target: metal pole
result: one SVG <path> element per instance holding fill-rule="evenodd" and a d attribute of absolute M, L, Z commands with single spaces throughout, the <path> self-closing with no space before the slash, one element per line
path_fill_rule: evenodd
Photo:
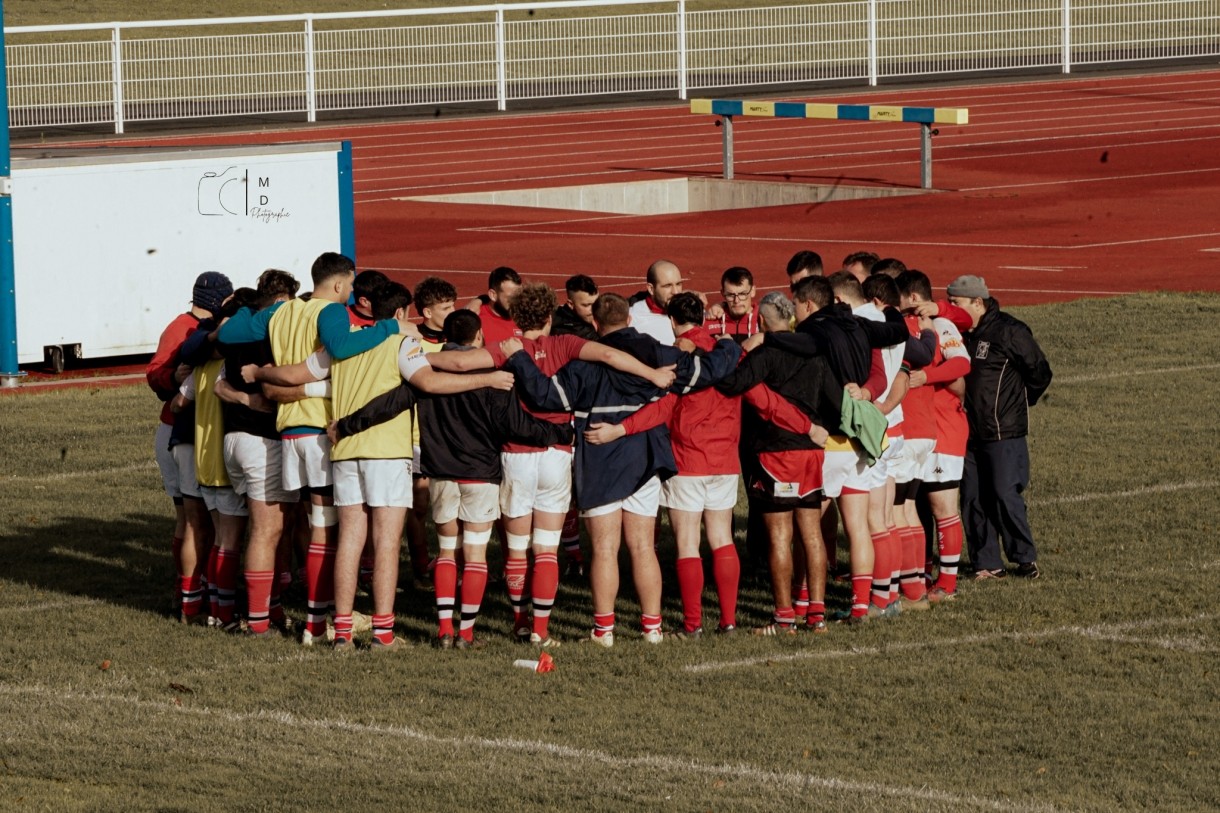
<path fill-rule="evenodd" d="M 498 110 L 503 111 L 507 109 L 507 81 L 506 58 L 504 8 L 497 5 L 495 15 L 495 36 L 497 99 Z"/>
<path fill-rule="evenodd" d="M 679 98 L 685 101 L 688 97 L 687 58 L 687 29 L 686 6 L 685 0 L 678 0 L 678 17 L 677 21 L 678 39 L 678 76 Z"/>
<path fill-rule="evenodd" d="M 317 118 L 315 42 L 312 15 L 305 18 L 305 66 L 307 121 L 311 123 L 316 122 Z"/>
<path fill-rule="evenodd" d="M 4 117 L 3 125 L 0 129 L 0 387 L 15 387 L 23 374 L 18 367 L 14 253 L 13 248 L 12 192 L 8 96 L 5 47 L 3 29 L 3 0 L 0 0 L 0 108 Z"/>
<path fill-rule="evenodd" d="M 932 189 L 932 127 L 930 123 L 920 123 L 921 163 L 921 189 Z"/>
<path fill-rule="evenodd" d="M 122 52 L 121 29 L 116 25 L 112 31 L 112 58 L 113 112 L 116 134 L 123 134 L 125 129 L 124 111 Z"/>
<path fill-rule="evenodd" d="M 876 86 L 878 82 L 878 53 L 877 30 L 877 7 L 876 0 L 869 0 L 867 7 L 867 62 L 868 82 L 869 86 Z"/>
<path fill-rule="evenodd" d="M 1062 9 L 1062 73 L 1067 74 L 1071 74 L 1072 55 L 1071 57 L 1072 41 L 1071 0 L 1063 0 Z"/>
<path fill-rule="evenodd" d="M 723 165 L 724 169 L 723 174 L 724 179 L 730 180 L 734 178 L 734 155 L 733 132 L 733 117 L 730 115 L 722 115 L 723 143 Z"/>

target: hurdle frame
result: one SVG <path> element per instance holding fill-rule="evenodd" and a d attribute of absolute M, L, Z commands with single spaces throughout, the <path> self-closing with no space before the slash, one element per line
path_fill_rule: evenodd
<path fill-rule="evenodd" d="M 719 116 L 722 130 L 723 179 L 730 180 L 734 179 L 734 117 L 739 116 L 856 121 L 889 121 L 918 124 L 920 128 L 920 183 L 922 189 L 932 190 L 932 138 L 935 124 L 968 124 L 968 108 L 939 108 L 821 103 L 775 102 L 711 99 L 691 99 L 690 113 Z"/>

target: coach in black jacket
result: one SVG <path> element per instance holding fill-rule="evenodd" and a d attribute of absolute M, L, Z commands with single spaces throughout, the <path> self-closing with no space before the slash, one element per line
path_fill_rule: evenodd
<path fill-rule="evenodd" d="M 970 435 L 961 490 L 962 512 L 969 553 L 976 573 L 987 571 L 993 576 L 1004 575 L 997 536 L 1002 537 L 1005 556 L 1016 565 L 1016 576 L 1038 578 L 1037 554 L 1023 496 L 1029 480 L 1028 432 L 1028 408 L 1036 403 L 1052 381 L 1051 367 L 1027 325 L 1001 310 L 980 277 L 968 275 L 956 278 L 947 288 L 950 302 L 970 313 L 974 326 L 962 336 L 971 359 L 971 370 L 966 379 L 965 408 L 969 419 Z"/>

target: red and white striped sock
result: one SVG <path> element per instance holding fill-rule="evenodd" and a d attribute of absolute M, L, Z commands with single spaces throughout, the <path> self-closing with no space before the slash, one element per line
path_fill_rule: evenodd
<path fill-rule="evenodd" d="M 240 558 L 238 550 L 218 549 L 216 555 L 216 567 L 215 571 L 216 591 L 218 600 L 215 615 L 222 624 L 227 624 L 233 621 L 235 617 L 238 572 L 240 564 Z"/>
<path fill-rule="evenodd" d="M 324 636 L 326 629 L 326 617 L 333 604 L 334 590 L 333 580 L 336 546 L 320 542 L 311 542 L 308 549 L 306 567 L 306 584 L 307 604 L 306 629 L 313 637 Z"/>
<path fill-rule="evenodd" d="M 786 607 L 776 607 L 774 614 L 774 620 L 776 624 L 785 627 L 793 627 L 795 624 L 796 612 L 794 607 L 790 606 Z"/>
<path fill-rule="evenodd" d="M 871 574 L 853 574 L 851 578 L 853 600 L 851 611 L 853 617 L 867 616 L 872 579 Z"/>
<path fill-rule="evenodd" d="M 342 615 L 335 614 L 334 619 L 334 640 L 337 644 L 340 640 L 345 640 L 351 643 L 353 632 L 353 618 L 352 614 Z"/>
<path fill-rule="evenodd" d="M 901 560 L 901 573 L 900 577 L 902 593 L 907 599 L 918 600 L 926 594 L 926 585 L 920 567 L 920 563 L 923 556 L 924 538 L 921 527 L 905 527 L 900 529 L 902 555 Z"/>
<path fill-rule="evenodd" d="M 505 584 L 514 619 L 513 624 L 513 630 L 529 627 L 529 621 L 525 605 L 526 580 L 529 567 L 528 559 L 523 555 L 519 558 L 508 558 L 505 563 Z"/>
<path fill-rule="evenodd" d="M 825 621 L 825 601 L 810 601 L 806 617 L 806 623 L 811 626 Z"/>
<path fill-rule="evenodd" d="M 249 630 L 254 633 L 261 633 L 268 630 L 270 621 L 270 608 L 272 587 L 276 580 L 274 571 L 245 571 L 245 577 L 247 589 L 247 618 Z"/>
<path fill-rule="evenodd" d="M 952 594 L 956 589 L 957 575 L 963 543 L 963 531 L 960 516 L 957 515 L 937 520 L 939 570 L 936 586 Z"/>
<path fill-rule="evenodd" d="M 660 630 L 662 622 L 662 617 L 658 615 L 641 614 L 641 624 L 642 630 L 645 634 L 651 632 Z"/>
<path fill-rule="evenodd" d="M 375 640 L 385 645 L 393 644 L 395 617 L 394 613 L 386 614 L 374 614 L 372 618 L 373 636 Z"/>
<path fill-rule="evenodd" d="M 602 614 L 594 613 L 594 620 L 595 624 L 593 632 L 593 636 L 599 638 L 614 631 L 616 621 L 614 612 Z"/>
<path fill-rule="evenodd" d="M 548 636 L 549 618 L 556 598 L 559 580 L 558 554 L 554 550 L 536 553 L 534 561 L 532 593 L 533 609 L 533 632 L 545 640 Z"/>
<path fill-rule="evenodd" d="M 467 641 L 473 640 L 473 631 L 484 595 L 488 576 L 488 568 L 485 562 L 468 562 L 464 566 L 462 574 L 461 599 L 461 617 L 459 629 L 459 635 Z"/>
<path fill-rule="evenodd" d="M 806 614 L 809 606 L 810 596 L 807 580 L 802 578 L 799 582 L 794 580 L 793 591 L 794 611 L 799 615 Z"/>
<path fill-rule="evenodd" d="M 457 587 L 457 569 L 456 560 L 449 558 L 439 558 L 436 562 L 433 573 L 435 594 L 438 613 L 439 627 L 438 636 L 454 635 L 453 618 Z"/>
<path fill-rule="evenodd" d="M 890 544 L 890 534 L 887 532 L 871 533 L 871 539 L 874 551 L 874 567 L 872 576 L 871 602 L 880 609 L 888 608 L 890 601 L 890 590 L 889 586 L 892 566 Z"/>
<path fill-rule="evenodd" d="M 179 577 L 179 586 L 181 598 L 181 610 L 183 618 L 193 618 L 199 615 L 203 610 L 203 577 L 197 574 Z"/>

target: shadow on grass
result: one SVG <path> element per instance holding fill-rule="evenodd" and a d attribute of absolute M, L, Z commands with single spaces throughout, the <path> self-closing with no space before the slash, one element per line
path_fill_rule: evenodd
<path fill-rule="evenodd" d="M 173 526 L 164 515 L 134 514 L 118 520 L 102 520 L 86 517 L 65 517 L 46 524 L 32 524 L 4 533 L 0 538 L 0 571 L 6 579 L 42 590 L 97 599 L 143 611 L 168 613 L 174 573 L 170 544 Z"/>

